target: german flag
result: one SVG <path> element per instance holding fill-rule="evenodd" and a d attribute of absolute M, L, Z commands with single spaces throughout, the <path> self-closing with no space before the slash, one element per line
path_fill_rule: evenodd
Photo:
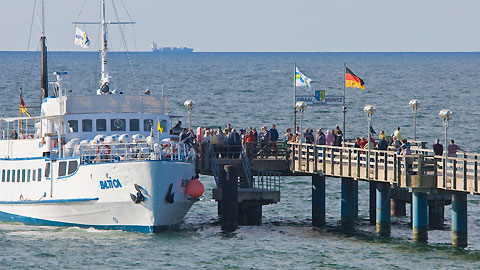
<path fill-rule="evenodd" d="M 351 87 L 360 88 L 363 90 L 365 89 L 363 85 L 364 85 L 364 81 L 353 73 L 348 67 L 346 67 L 346 71 L 345 78 L 346 82 L 346 87 Z"/>
<path fill-rule="evenodd" d="M 22 114 L 24 113 L 30 117 L 32 116 L 29 114 L 24 102 L 22 96 L 20 96 L 20 113 Z"/>

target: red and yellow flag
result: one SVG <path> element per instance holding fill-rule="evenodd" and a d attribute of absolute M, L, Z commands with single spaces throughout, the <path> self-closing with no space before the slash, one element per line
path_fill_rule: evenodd
<path fill-rule="evenodd" d="M 363 90 L 365 89 L 363 85 L 364 85 L 364 81 L 353 73 L 348 67 L 346 67 L 346 71 L 345 78 L 346 82 L 346 87 L 351 87 L 360 88 Z"/>
<path fill-rule="evenodd" d="M 32 116 L 29 114 L 24 102 L 22 97 L 20 95 L 20 114 L 26 113 L 25 114 L 30 117 Z"/>

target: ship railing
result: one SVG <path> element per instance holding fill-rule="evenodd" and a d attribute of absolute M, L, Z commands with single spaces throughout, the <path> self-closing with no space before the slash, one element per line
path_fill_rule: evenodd
<path fill-rule="evenodd" d="M 154 160 L 167 160 L 189 162 L 193 162 L 196 157 L 195 149 L 183 143 L 176 143 L 160 144 L 156 143 L 152 145 L 145 142 L 140 142 L 138 143 L 116 143 L 94 144 L 79 145 L 67 152 L 67 156 L 79 156 L 82 164 L 116 162 L 131 161 Z"/>

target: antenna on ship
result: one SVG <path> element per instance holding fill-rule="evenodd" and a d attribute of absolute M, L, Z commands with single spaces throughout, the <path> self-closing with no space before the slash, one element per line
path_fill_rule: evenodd
<path fill-rule="evenodd" d="M 112 25 L 117 24 L 115 25 L 126 24 L 136 24 L 132 21 L 128 22 L 106 22 L 106 10 L 105 6 L 106 0 L 101 0 L 101 8 L 102 18 L 101 22 L 72 22 L 76 25 L 79 24 L 100 24 L 102 31 L 102 39 L 101 44 L 102 42 L 101 57 L 101 73 L 100 88 L 97 94 L 106 94 L 111 93 L 108 84 L 111 77 L 107 70 L 107 61 L 108 41 L 107 37 L 108 33 L 108 29 L 107 25 Z"/>

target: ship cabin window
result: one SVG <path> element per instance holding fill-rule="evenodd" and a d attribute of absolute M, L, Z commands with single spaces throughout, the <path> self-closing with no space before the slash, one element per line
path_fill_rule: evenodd
<path fill-rule="evenodd" d="M 5 178 L 6 174 L 5 176 L 5 171 L 3 168 L 2 173 L 2 182 L 5 182 Z"/>
<path fill-rule="evenodd" d="M 153 126 L 153 120 L 151 119 L 144 119 L 144 131 L 149 132 L 150 132 Z"/>
<path fill-rule="evenodd" d="M 38 170 L 38 174 L 36 175 L 38 175 L 37 179 L 39 179 L 36 181 L 40 182 L 41 180 L 42 173 L 42 169 L 40 167 Z"/>
<path fill-rule="evenodd" d="M 74 133 L 78 132 L 78 120 L 68 120 L 69 131 L 70 133 Z"/>
<path fill-rule="evenodd" d="M 12 170 L 11 177 L 12 175 L 11 179 L 11 182 L 15 182 L 15 170 Z"/>
<path fill-rule="evenodd" d="M 92 132 L 92 120 L 90 119 L 83 119 L 82 122 L 82 132 Z"/>
<path fill-rule="evenodd" d="M 10 178 L 11 172 L 10 170 L 7 170 L 7 175 L 6 179 L 7 177 L 7 182 L 10 182 Z"/>
<path fill-rule="evenodd" d="M 50 162 L 47 162 L 45 166 L 45 177 L 48 178 L 50 177 Z"/>
<path fill-rule="evenodd" d="M 130 119 L 129 121 L 130 131 L 138 131 L 140 130 L 139 119 Z"/>
<path fill-rule="evenodd" d="M 96 119 L 96 131 L 105 131 L 107 130 L 106 123 L 106 119 Z"/>
<path fill-rule="evenodd" d="M 34 168 L 32 171 L 32 181 L 36 181 L 36 171 Z"/>
<path fill-rule="evenodd" d="M 111 119 L 111 131 L 126 131 L 126 123 L 125 119 Z"/>
<path fill-rule="evenodd" d="M 21 178 L 21 170 L 17 170 L 17 182 L 20 182 L 21 181 L 20 176 Z"/>
<path fill-rule="evenodd" d="M 29 168 L 27 171 L 27 182 L 30 182 L 31 180 L 31 171 Z"/>
<path fill-rule="evenodd" d="M 61 162 L 59 162 L 58 169 L 58 176 L 61 177 L 66 175 L 66 172 L 67 162 L 65 161 Z"/>
<path fill-rule="evenodd" d="M 77 160 L 71 160 L 70 162 L 69 160 L 68 169 L 68 174 L 70 175 L 72 174 L 77 170 L 78 164 Z"/>
<path fill-rule="evenodd" d="M 26 170 L 24 169 L 22 169 L 22 182 L 25 182 L 26 180 Z"/>

